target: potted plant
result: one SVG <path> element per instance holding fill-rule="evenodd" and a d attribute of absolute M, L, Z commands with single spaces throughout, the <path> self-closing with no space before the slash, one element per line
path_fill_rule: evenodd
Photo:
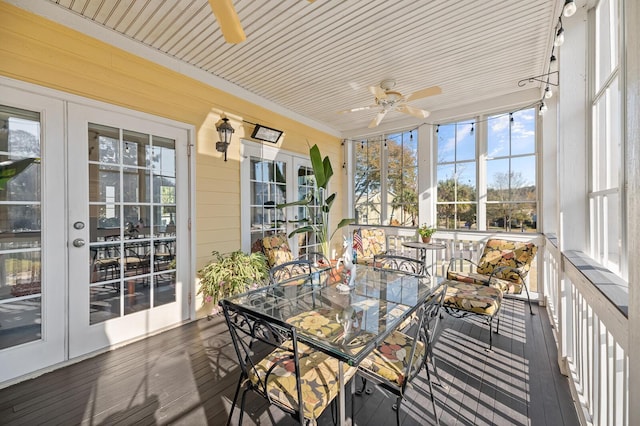
<path fill-rule="evenodd" d="M 211 252 L 213 259 L 197 273 L 201 282 L 197 293 L 203 295 L 203 304 L 212 303 L 211 315 L 219 313 L 218 304 L 219 300 L 266 284 L 269 276 L 269 270 L 266 258 L 262 253 L 255 253 L 247 254 L 239 250 L 226 254 L 222 254 L 216 251 Z"/>
<path fill-rule="evenodd" d="M 421 237 L 423 243 L 429 243 L 431 240 L 431 236 L 436 232 L 436 228 L 434 227 L 430 227 L 425 224 L 422 224 L 418 229 L 418 233 Z"/>
<path fill-rule="evenodd" d="M 321 154 L 317 145 L 313 145 L 310 149 L 310 158 L 314 174 L 315 189 L 305 198 L 294 202 L 278 205 L 277 208 L 282 208 L 292 206 L 304 206 L 307 210 L 307 214 L 305 218 L 294 222 L 302 223 L 304 225 L 299 227 L 289 234 L 289 238 L 296 234 L 311 232 L 315 232 L 316 240 L 320 246 L 320 250 L 327 259 L 330 259 L 330 243 L 336 231 L 356 221 L 352 218 L 342 219 L 331 233 L 329 233 L 329 214 L 334 201 L 336 197 L 336 193 L 328 194 L 328 185 L 333 173 L 332 165 L 328 156 L 322 158 Z"/>

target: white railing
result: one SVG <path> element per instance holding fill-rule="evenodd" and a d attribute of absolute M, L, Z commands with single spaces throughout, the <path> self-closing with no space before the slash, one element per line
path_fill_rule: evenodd
<path fill-rule="evenodd" d="M 561 258 L 559 249 L 557 248 L 556 241 L 547 239 L 542 253 L 543 257 L 543 286 L 542 290 L 544 300 L 553 329 L 556 333 L 560 327 L 559 320 L 560 296 L 559 287 L 560 289 L 561 266 Z M 560 347 L 558 351 L 560 361 Z M 563 370 L 563 374 L 567 375 L 567 372 Z M 557 336 L 556 334 L 556 342 L 558 343 Z"/>
<path fill-rule="evenodd" d="M 436 275 L 445 276 L 451 259 L 462 257 L 477 262 L 484 248 L 486 241 L 491 238 L 498 238 L 519 241 L 532 241 L 539 247 L 543 246 L 544 238 L 538 233 L 503 233 L 476 231 L 470 232 L 453 230 L 447 231 L 438 230 L 430 242 L 445 245 L 447 249 L 441 250 L 430 250 L 426 258 L 428 270 L 437 271 Z M 415 250 L 401 245 L 406 241 L 418 241 L 417 230 L 413 228 L 374 226 L 384 229 L 387 242 L 387 250 L 393 253 L 415 256 Z M 532 269 L 528 278 L 528 286 L 530 291 L 537 292 L 537 282 L 543 279 L 538 275 L 542 268 L 532 264 Z M 360 227 L 361 226 L 352 226 L 351 231 Z"/>
<path fill-rule="evenodd" d="M 534 241 L 539 248 L 537 259 L 529 275 L 531 289 L 538 294 L 538 300 L 542 307 L 546 305 L 558 349 L 558 362 L 562 373 L 568 377 L 573 396 L 577 403 L 577 411 L 582 425 L 612 426 L 628 424 L 629 408 L 628 384 L 629 372 L 628 341 L 628 318 L 596 286 L 583 267 L 575 265 L 589 265 L 588 270 L 603 270 L 584 255 L 577 253 L 562 253 L 557 246 L 555 239 L 529 233 L 502 233 L 451 231 L 437 231 L 432 242 L 446 244 L 446 250 L 434 251 L 432 259 L 439 275 L 445 275 L 450 258 L 461 256 L 477 261 L 486 241 L 493 237 L 522 241 Z M 417 235 L 414 228 L 381 227 L 386 231 L 388 249 L 412 256 L 413 250 L 402 246 L 402 241 L 416 241 Z M 611 274 L 595 279 L 598 283 L 616 284 Z"/>
<path fill-rule="evenodd" d="M 628 425 L 628 382 L 629 372 L 628 343 L 628 319 L 594 284 L 577 264 L 583 264 L 587 256 L 573 253 L 560 255 L 557 249 L 544 250 L 550 255 L 545 265 L 551 280 L 545 282 L 545 291 L 549 300 L 549 313 L 554 322 L 561 368 L 568 376 L 574 398 L 579 401 L 581 422 L 588 425 Z M 553 279 L 555 269 L 557 279 Z"/>

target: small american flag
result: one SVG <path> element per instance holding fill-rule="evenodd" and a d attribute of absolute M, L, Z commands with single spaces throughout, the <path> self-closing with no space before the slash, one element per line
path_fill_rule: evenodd
<path fill-rule="evenodd" d="M 363 248 L 362 243 L 362 237 L 359 231 L 355 231 L 354 233 L 353 242 L 353 248 L 354 250 L 362 252 Z"/>

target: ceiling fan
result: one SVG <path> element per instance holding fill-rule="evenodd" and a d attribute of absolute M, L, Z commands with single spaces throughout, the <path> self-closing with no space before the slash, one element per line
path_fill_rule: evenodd
<path fill-rule="evenodd" d="M 232 3 L 232 0 L 209 0 L 210 6 L 217 20 L 226 42 L 235 44 L 243 42 L 246 38 L 245 34 L 236 11 Z M 306 0 L 310 3 L 312 3 L 316 0 Z"/>
<path fill-rule="evenodd" d="M 408 95 L 403 95 L 399 92 L 393 90 L 397 82 L 392 79 L 386 79 L 380 82 L 379 86 L 370 86 L 369 90 L 375 97 L 375 104 L 367 106 L 354 108 L 343 111 L 343 113 L 361 111 L 376 108 L 381 108 L 376 116 L 367 127 L 372 128 L 377 127 L 388 112 L 393 111 L 398 111 L 420 118 L 424 118 L 428 117 L 430 113 L 428 111 L 407 105 L 407 102 L 414 100 L 436 95 L 442 93 L 440 86 L 433 86 L 420 90 Z"/>

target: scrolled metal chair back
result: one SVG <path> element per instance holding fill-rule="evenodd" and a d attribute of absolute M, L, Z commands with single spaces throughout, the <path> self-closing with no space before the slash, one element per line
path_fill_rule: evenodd
<path fill-rule="evenodd" d="M 414 275 L 425 275 L 426 273 L 425 263 L 420 260 L 402 255 L 391 255 L 383 254 L 374 256 L 373 265 L 379 269 L 390 269 L 407 273 Z"/>

